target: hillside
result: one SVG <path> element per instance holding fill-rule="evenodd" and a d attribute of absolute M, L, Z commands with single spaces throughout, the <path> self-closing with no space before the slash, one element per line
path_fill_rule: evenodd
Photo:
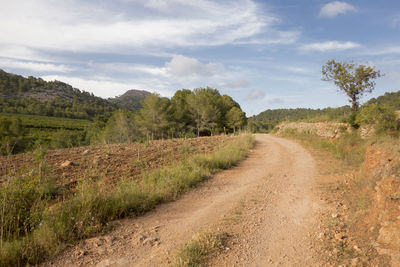
<path fill-rule="evenodd" d="M 378 96 L 380 97 L 370 99 L 367 103 L 372 104 L 382 104 L 387 105 L 391 107 L 396 110 L 399 110 L 400 108 L 400 91 L 396 91 L 398 92 L 388 92 L 383 95 L 384 96 Z"/>
<path fill-rule="evenodd" d="M 120 107 L 133 111 L 138 110 L 141 108 L 141 101 L 145 99 L 147 95 L 151 94 L 151 93 L 147 91 L 141 90 L 131 89 L 133 90 L 129 90 L 122 95 L 114 98 L 110 98 L 109 100 L 110 102 L 115 104 Z"/>
<path fill-rule="evenodd" d="M 58 81 L 53 81 L 47 82 L 40 78 L 30 76 L 26 78 L 22 76 L 13 74 L 0 70 L 0 113 L 11 113 L 28 114 L 81 119 L 92 119 L 97 115 L 102 115 L 109 117 L 114 110 L 121 109 L 138 110 L 140 107 L 140 101 L 150 92 L 142 91 L 132 90 L 121 96 L 108 100 L 95 96 L 91 93 L 79 90 L 66 83 Z"/>
<path fill-rule="evenodd" d="M 249 126 L 252 131 L 256 132 L 263 131 L 267 131 L 273 129 L 277 125 L 285 121 L 337 121 L 350 113 L 350 106 L 342 106 L 344 107 L 332 108 L 330 107 L 323 109 L 298 108 L 294 109 L 273 109 L 275 110 L 268 109 L 260 113 L 249 118 Z"/>

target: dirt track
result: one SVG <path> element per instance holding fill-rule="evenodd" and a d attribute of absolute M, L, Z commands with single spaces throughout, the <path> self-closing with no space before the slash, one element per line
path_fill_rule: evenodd
<path fill-rule="evenodd" d="M 76 247 L 69 249 L 65 254 L 47 265 L 72 266 L 167 266 L 172 263 L 178 250 L 191 239 L 193 235 L 202 231 L 223 231 L 232 234 L 226 250 L 210 262 L 210 266 L 323 266 L 318 258 L 317 239 L 319 216 L 321 205 L 315 192 L 317 171 L 312 156 L 303 148 L 294 142 L 267 135 L 257 135 L 255 147 L 248 158 L 237 167 L 220 173 L 177 201 L 172 203 L 161 205 L 155 210 L 141 217 L 117 222 L 115 229 L 105 236 L 93 238 Z"/>

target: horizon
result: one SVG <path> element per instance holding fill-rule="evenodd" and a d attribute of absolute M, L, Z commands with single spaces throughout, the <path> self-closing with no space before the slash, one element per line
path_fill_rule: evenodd
<path fill-rule="evenodd" d="M 226 1 L 172 1 L 154 0 L 143 3 L 135 1 L 71 1 L 56 4 L 49 0 L 34 1 L 16 1 L 3 3 L 0 31 L 3 37 L 0 41 L 0 69 L 19 75 L 40 77 L 46 81 L 58 80 L 103 98 L 117 97 L 132 88 L 158 93 L 162 96 L 171 97 L 175 91 L 184 88 L 191 89 L 208 86 L 219 90 L 221 94 L 227 94 L 240 104 L 248 118 L 268 109 L 289 108 L 324 108 L 348 105 L 347 97 L 338 91 L 332 83 L 322 81 L 321 68 L 328 59 L 333 59 L 372 64 L 387 75 L 376 80 L 376 88 L 374 92 L 365 96 L 361 101 L 400 90 L 400 11 L 400 3 L 396 1 L 332 1 L 315 0 L 311 1 L 256 1 L 248 0 Z"/>

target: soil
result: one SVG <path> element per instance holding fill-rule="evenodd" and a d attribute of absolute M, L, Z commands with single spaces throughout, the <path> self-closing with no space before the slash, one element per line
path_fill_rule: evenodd
<path fill-rule="evenodd" d="M 104 185 L 104 189 L 116 183 L 118 179 L 129 177 L 129 179 L 138 179 L 146 172 L 182 159 L 191 154 L 198 153 L 211 153 L 228 142 L 234 141 L 236 137 L 230 136 L 215 136 L 211 137 L 201 137 L 201 138 L 162 140 L 153 141 L 147 144 L 141 143 L 104 145 L 66 149 L 51 150 L 47 151 L 44 162 L 46 166 L 46 175 L 55 177 L 58 185 L 66 189 L 74 189 L 78 181 L 82 179 L 91 179 L 100 180 Z M 0 156 L 0 184 L 5 182 L 9 177 L 30 172 L 38 166 L 34 153 L 27 153 L 9 156 Z"/>
<path fill-rule="evenodd" d="M 42 266 L 167 266 L 175 262 L 177 253 L 197 233 L 205 231 L 228 233 L 230 237 L 223 252 L 209 262 L 209 266 L 328 266 L 326 253 L 322 249 L 320 234 L 326 207 L 321 198 L 321 193 L 318 182 L 319 177 L 316 163 L 310 154 L 297 143 L 268 135 L 256 135 L 256 145 L 248 157 L 235 168 L 221 172 L 175 202 L 160 205 L 154 210 L 140 217 L 113 222 L 113 229 L 105 235 L 85 240 L 78 245 L 68 249 L 57 258 Z"/>

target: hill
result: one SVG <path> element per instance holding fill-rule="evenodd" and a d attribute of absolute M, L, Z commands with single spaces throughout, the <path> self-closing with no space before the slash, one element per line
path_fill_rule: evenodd
<path fill-rule="evenodd" d="M 267 131 L 273 129 L 277 125 L 285 121 L 306 121 L 310 122 L 317 121 L 336 121 L 340 120 L 347 115 L 350 114 L 350 106 L 344 106 L 336 108 L 314 109 L 307 108 L 285 109 L 275 109 L 273 110 L 269 109 L 262 112 L 249 118 L 249 126 L 252 131 Z"/>
<path fill-rule="evenodd" d="M 122 95 L 114 98 L 109 98 L 110 102 L 115 104 L 120 107 L 133 111 L 138 110 L 141 108 L 141 101 L 145 99 L 147 95 L 151 94 L 151 93 L 147 91 L 141 90 L 131 89 L 133 90 L 129 90 Z"/>
<path fill-rule="evenodd" d="M 378 96 L 380 97 L 370 99 L 367 103 L 370 104 L 384 104 L 389 106 L 396 110 L 400 110 L 400 91 L 396 91 L 398 92 L 388 92 L 383 95 L 384 96 Z"/>
<path fill-rule="evenodd" d="M 13 113 L 60 117 L 82 119 L 92 119 L 97 115 L 101 115 L 109 117 L 114 110 L 121 109 L 138 110 L 140 107 L 140 101 L 150 92 L 142 91 L 132 90 L 121 96 L 113 99 L 105 99 L 95 96 L 91 93 L 80 90 L 60 81 L 53 81 L 47 82 L 40 78 L 30 76 L 26 78 L 22 76 L 13 74 L 0 70 L 0 113 Z"/>

